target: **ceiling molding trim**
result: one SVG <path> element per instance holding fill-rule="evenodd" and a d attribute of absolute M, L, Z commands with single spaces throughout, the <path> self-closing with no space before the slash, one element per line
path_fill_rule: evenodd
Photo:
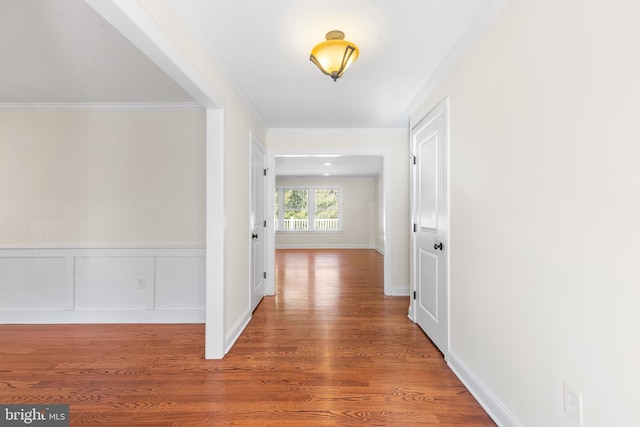
<path fill-rule="evenodd" d="M 404 110 L 410 114 L 420 106 L 431 94 L 451 71 L 454 66 L 479 38 L 482 34 L 504 9 L 511 0 L 491 0 L 485 9 L 481 12 L 473 23 L 443 61 L 418 92 Z"/>
<path fill-rule="evenodd" d="M 0 110 L 5 111 L 158 111 L 181 110 L 200 110 L 204 108 L 198 102 L 169 102 L 157 103 L 153 102 L 145 103 L 110 103 L 107 102 L 103 103 L 0 103 Z"/>
<path fill-rule="evenodd" d="M 355 134 L 378 133 L 408 133 L 410 128 L 405 128 L 271 128 L 266 132 L 269 134 L 303 134 L 307 135 L 314 134 Z"/>
<path fill-rule="evenodd" d="M 178 0 L 169 0 L 169 2 L 176 11 L 185 24 L 191 29 L 194 35 L 211 56 L 212 60 L 219 69 L 229 85 L 263 129 L 268 129 L 262 116 L 255 107 L 230 71 L 227 65 L 222 59 L 218 53 L 208 40 L 208 39 L 199 25 L 190 9 L 186 6 L 186 2 Z"/>

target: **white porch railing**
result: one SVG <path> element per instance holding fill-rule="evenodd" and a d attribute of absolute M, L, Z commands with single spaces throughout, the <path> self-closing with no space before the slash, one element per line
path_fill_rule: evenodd
<path fill-rule="evenodd" d="M 309 230 L 308 225 L 308 219 L 298 219 L 293 217 L 288 219 L 284 219 L 284 231 L 302 231 Z M 314 219 L 314 230 L 338 230 L 338 226 L 339 224 L 338 219 Z M 275 230 L 279 229 L 277 218 L 274 222 L 274 226 Z"/>
<path fill-rule="evenodd" d="M 284 230 L 291 231 L 296 231 L 307 230 L 308 228 L 308 219 L 301 219 L 293 218 L 292 216 L 292 218 L 284 220 Z"/>
<path fill-rule="evenodd" d="M 318 230 L 338 230 L 338 219 L 315 219 L 314 224 L 315 222 L 315 229 Z"/>

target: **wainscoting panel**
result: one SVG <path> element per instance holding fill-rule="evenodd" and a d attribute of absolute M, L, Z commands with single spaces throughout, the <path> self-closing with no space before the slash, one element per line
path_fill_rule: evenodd
<path fill-rule="evenodd" d="M 155 305 L 156 309 L 192 309 L 205 310 L 205 256 L 197 256 L 164 257 L 157 257 L 155 263 L 156 285 Z"/>
<path fill-rule="evenodd" d="M 154 309 L 153 286 L 153 257 L 130 257 L 126 256 L 98 257 L 82 257 L 75 258 L 75 310 L 121 309 L 141 310 Z"/>
<path fill-rule="evenodd" d="M 201 247 L 155 247 L 127 248 L 36 248 L 0 249 L 0 323 L 156 323 L 205 322 L 205 249 Z"/>
<path fill-rule="evenodd" d="M 64 310 L 66 306 L 66 286 L 68 274 L 65 257 L 9 257 L 0 259 L 0 310 L 32 309 Z"/>

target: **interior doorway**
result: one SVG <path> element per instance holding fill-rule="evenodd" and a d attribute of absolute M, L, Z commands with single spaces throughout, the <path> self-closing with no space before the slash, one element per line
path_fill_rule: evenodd
<path fill-rule="evenodd" d="M 386 150 L 368 150 L 333 150 L 329 151 L 309 150 L 268 150 L 267 155 L 268 171 L 267 194 L 273 202 L 276 192 L 276 179 L 279 174 L 278 163 L 283 170 L 282 160 L 286 159 L 285 163 L 293 163 L 304 169 L 306 175 L 311 173 L 310 159 L 322 160 L 321 164 L 328 163 L 336 163 L 349 170 L 348 162 L 353 162 L 351 168 L 357 168 L 353 165 L 362 165 L 373 159 L 379 160 L 380 168 L 378 176 L 379 188 L 378 206 L 380 214 L 380 245 L 375 248 L 384 255 L 384 293 L 391 296 L 392 258 L 392 249 L 388 232 L 390 228 L 389 208 L 390 180 L 389 174 L 390 166 L 390 153 Z M 276 227 L 275 222 L 276 216 L 275 203 L 267 202 L 267 220 L 268 224 L 267 235 L 267 262 L 270 269 L 275 265 L 276 235 Z M 271 275 L 267 278 L 266 291 L 268 295 L 275 295 L 275 277 Z"/>

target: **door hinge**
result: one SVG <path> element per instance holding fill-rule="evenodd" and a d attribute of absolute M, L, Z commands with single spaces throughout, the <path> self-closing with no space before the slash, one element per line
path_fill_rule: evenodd
<path fill-rule="evenodd" d="M 267 174 L 267 169 L 263 169 L 263 173 L 265 177 Z"/>
<path fill-rule="evenodd" d="M 265 272 L 263 272 L 263 278 L 267 279 L 265 278 L 267 278 L 267 273 Z"/>
<path fill-rule="evenodd" d="M 413 225 L 413 232 L 417 232 L 417 225 L 415 222 Z"/>
<path fill-rule="evenodd" d="M 415 155 L 413 155 L 411 156 L 413 164 L 414 165 L 416 165 L 417 159 Z"/>
<path fill-rule="evenodd" d="M 413 293 L 413 299 L 416 300 L 417 294 L 417 293 L 415 290 Z"/>
<path fill-rule="evenodd" d="M 264 220 L 263 225 L 263 227 L 267 227 L 267 222 L 268 221 Z"/>

